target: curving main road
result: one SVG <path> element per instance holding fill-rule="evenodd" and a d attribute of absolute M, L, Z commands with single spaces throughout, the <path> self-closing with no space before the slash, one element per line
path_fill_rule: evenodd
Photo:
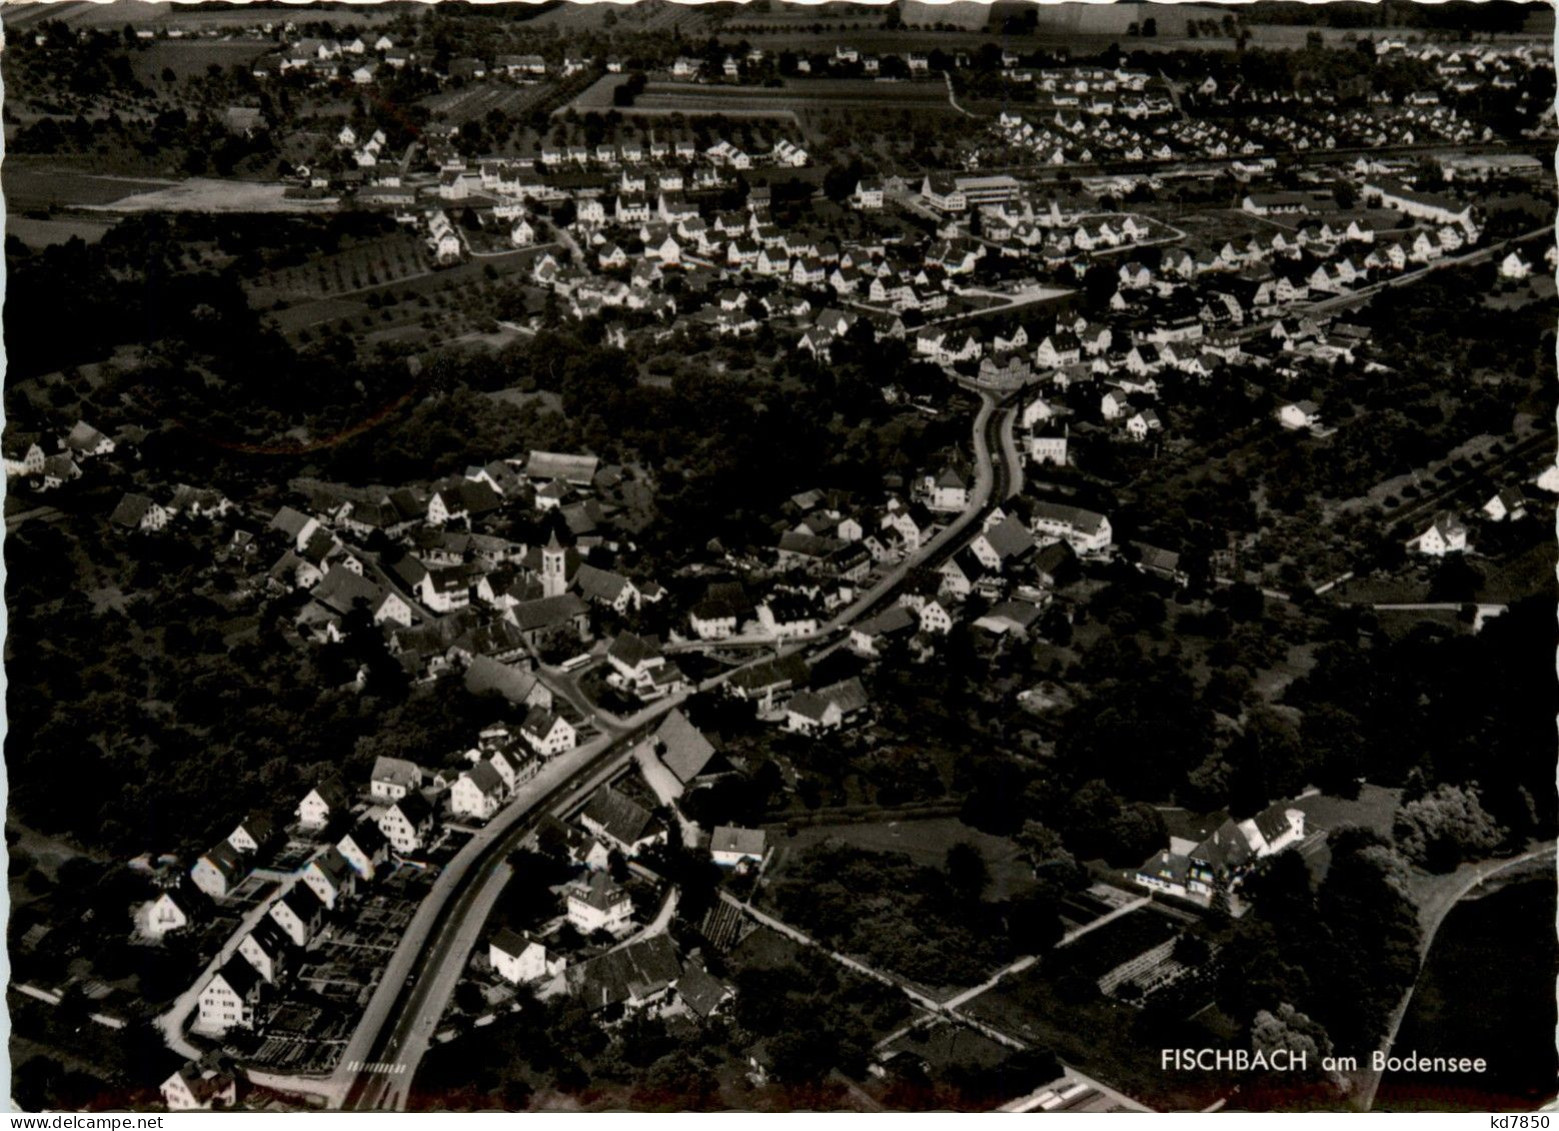
<path fill-rule="evenodd" d="M 405 1110 L 416 1069 L 464 969 L 469 955 L 508 876 L 505 859 L 528 835 L 543 813 L 567 813 L 628 764 L 633 749 L 659 718 L 688 698 L 687 691 L 652 704 L 597 740 L 555 760 L 461 850 L 441 874 L 409 926 L 332 1078 L 338 1105 L 349 1110 Z M 830 622 L 817 637 L 782 648 L 780 654 L 833 648 L 839 631 L 889 601 L 914 567 L 935 567 L 957 550 L 999 500 L 1009 498 L 1021 483 L 1021 467 L 1010 435 L 1020 389 L 1001 398 L 979 389 L 982 403 L 971 430 L 977 476 L 968 507 L 919 553 L 899 565 Z M 697 690 L 707 690 L 728 680 L 739 668 L 704 681 Z"/>

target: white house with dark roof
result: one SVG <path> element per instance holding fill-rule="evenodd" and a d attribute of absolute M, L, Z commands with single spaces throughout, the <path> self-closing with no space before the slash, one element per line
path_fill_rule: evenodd
<path fill-rule="evenodd" d="M 268 912 L 268 917 L 282 929 L 295 946 L 306 947 L 323 924 L 327 908 L 313 889 L 306 884 L 295 884 L 286 895 L 272 904 Z"/>
<path fill-rule="evenodd" d="M 319 854 L 305 866 L 299 874 L 301 881 L 313 890 L 328 910 L 334 911 L 355 893 L 357 886 L 357 876 L 351 865 L 337 847 L 333 845 Z"/>
<path fill-rule="evenodd" d="M 190 869 L 190 877 L 196 888 L 213 898 L 222 898 L 229 894 L 248 873 L 240 854 L 230 843 L 224 840 L 203 854 Z"/>
<path fill-rule="evenodd" d="M 303 829 L 317 831 L 326 828 L 332 819 L 347 810 L 350 798 L 341 782 L 329 778 L 312 788 L 299 803 L 296 812 L 298 823 Z"/>
<path fill-rule="evenodd" d="M 422 787 L 424 774 L 420 766 L 408 760 L 381 755 L 376 760 L 371 774 L 370 793 L 375 800 L 395 801 Z"/>
<path fill-rule="evenodd" d="M 1409 548 L 1425 556 L 1442 557 L 1448 554 L 1465 552 L 1468 548 L 1467 529 L 1458 517 L 1450 512 L 1439 513 L 1427 529 L 1409 542 Z"/>
<path fill-rule="evenodd" d="M 552 757 L 574 749 L 577 739 L 576 730 L 570 722 L 561 715 L 545 708 L 537 706 L 531 708 L 521 726 L 521 734 L 536 753 L 544 757 Z"/>
<path fill-rule="evenodd" d="M 412 792 L 392 802 L 378 815 L 377 823 L 396 853 L 405 856 L 422 850 L 431 838 L 435 827 L 435 816 L 432 807 L 420 793 Z"/>
<path fill-rule="evenodd" d="M 205 1034 L 222 1035 L 233 1029 L 251 1029 L 255 1027 L 258 1011 L 264 999 L 265 982 L 250 964 L 234 955 L 211 978 L 199 994 L 197 1017 L 194 1028 Z"/>
<path fill-rule="evenodd" d="M 165 1104 L 171 1112 L 204 1111 L 231 1108 L 237 1101 L 237 1082 L 232 1074 L 213 1067 L 204 1067 L 199 1063 L 190 1060 L 158 1086 Z"/>
<path fill-rule="evenodd" d="M 633 903 L 629 893 L 615 883 L 606 871 L 595 871 L 569 888 L 566 899 L 566 912 L 569 923 L 583 935 L 588 936 L 600 929 L 615 935 L 622 935 L 632 930 Z"/>
<path fill-rule="evenodd" d="M 450 789 L 450 810 L 453 816 L 487 820 L 496 812 L 503 802 L 506 790 L 502 777 L 489 762 L 480 762 L 471 769 L 462 773 Z"/>
<path fill-rule="evenodd" d="M 666 830 L 651 812 L 611 786 L 603 786 L 596 792 L 580 815 L 580 824 L 587 830 L 628 857 L 634 856 L 654 844 L 666 842 Z"/>
<path fill-rule="evenodd" d="M 567 960 L 563 955 L 551 953 L 543 942 L 506 928 L 493 936 L 489 944 L 489 961 L 496 972 L 508 982 L 518 985 L 530 984 L 558 976 L 566 970 Z"/>

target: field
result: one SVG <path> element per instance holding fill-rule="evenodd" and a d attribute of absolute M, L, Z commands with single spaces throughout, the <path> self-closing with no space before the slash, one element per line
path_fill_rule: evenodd
<path fill-rule="evenodd" d="M 547 81 L 520 86 L 508 85 L 477 85 L 428 97 L 420 103 L 429 109 L 434 118 L 458 125 L 470 120 L 479 120 L 495 109 L 511 117 L 521 117 L 537 104 L 546 99 L 555 88 L 555 84 Z M 606 107 L 610 106 L 609 92 Z"/>
<path fill-rule="evenodd" d="M 327 298 L 368 287 L 393 283 L 409 276 L 426 273 L 426 257 L 421 241 L 411 234 L 397 233 L 326 256 L 316 256 L 302 266 L 283 268 L 254 281 L 249 288 L 252 303 L 260 310 L 281 302 Z"/>
<path fill-rule="evenodd" d="M 101 221 L 66 219 L 41 220 L 23 216 L 8 216 L 6 223 L 6 235 L 14 235 L 29 247 L 38 248 L 66 242 L 72 238 L 78 237 L 88 243 L 94 243 L 101 239 L 112 225 Z"/>
<path fill-rule="evenodd" d="M 98 175 L 56 164 L 31 163 L 23 159 L 10 158 L 0 166 L 0 183 L 4 189 L 7 211 L 12 213 L 57 207 L 106 205 L 136 193 L 153 191 L 175 183 L 163 180 L 131 179 Z"/>
<path fill-rule="evenodd" d="M 201 39 L 159 40 L 129 54 L 132 69 L 137 79 L 149 85 L 160 85 L 163 71 L 168 68 L 181 81 L 191 75 L 204 74 L 210 65 L 216 64 L 225 71 L 235 65 L 249 65 L 275 44 L 256 39 Z"/>
<path fill-rule="evenodd" d="M 1399 1111 L 1424 1110 L 1533 1111 L 1553 1096 L 1556 1066 L 1554 1044 L 1529 1039 L 1528 1034 L 1552 1031 L 1555 1023 L 1552 969 L 1557 956 L 1552 929 L 1556 902 L 1551 880 L 1527 881 L 1460 904 L 1447 917 L 1432 946 L 1395 1045 L 1398 1055 L 1412 1049 L 1425 1056 L 1479 1056 L 1488 1059 L 1489 1073 L 1476 1076 L 1405 1074 L 1384 1077 L 1374 1110 Z"/>
<path fill-rule="evenodd" d="M 336 201 L 287 198 L 285 185 L 205 178 L 192 178 L 183 181 L 162 185 L 105 203 L 83 206 L 97 210 L 134 212 L 143 211 L 184 211 L 209 213 L 304 212 L 327 212 L 336 209 Z"/>
<path fill-rule="evenodd" d="M 980 832 L 953 818 L 935 818 L 924 820 L 828 825 L 805 828 L 781 842 L 781 850 L 770 870 L 772 876 L 782 870 L 785 857 L 802 851 L 830 837 L 865 851 L 904 853 L 920 864 L 939 868 L 943 866 L 947 850 L 956 843 L 967 842 L 980 850 L 991 873 L 992 883 L 986 894 L 988 898 L 1001 899 L 1021 894 L 1034 887 L 1032 871 L 1011 840 Z"/>
<path fill-rule="evenodd" d="M 217 8 L 185 3 L 154 3 L 143 0 L 114 0 L 104 3 L 80 1 L 42 4 L 20 13 L 8 7 L 4 22 L 7 27 L 19 27 L 42 20 L 62 20 L 70 26 L 118 29 L 128 23 L 140 28 L 198 31 L 226 28 L 251 27 L 274 17 L 271 13 L 246 10 L 245 6 Z M 353 4 L 349 5 L 324 5 L 310 12 L 310 19 L 343 25 L 374 26 L 391 22 L 402 14 L 395 8 Z"/>

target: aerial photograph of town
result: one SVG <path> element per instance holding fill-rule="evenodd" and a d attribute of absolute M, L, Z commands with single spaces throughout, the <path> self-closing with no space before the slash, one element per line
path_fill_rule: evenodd
<path fill-rule="evenodd" d="M 1556 324 L 1554 8 L 1546 3 L 939 3 L 167 3 L 65 0 L 4 5 L 5 703 L 9 1107 L 26 1112 L 1536 1112 L 1559 1097 L 1556 1027 Z"/>

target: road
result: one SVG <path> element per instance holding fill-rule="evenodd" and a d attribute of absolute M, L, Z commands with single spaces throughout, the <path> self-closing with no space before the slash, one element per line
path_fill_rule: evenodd
<path fill-rule="evenodd" d="M 594 741 L 555 760 L 461 850 L 440 875 L 402 938 L 332 1080 L 341 1106 L 351 1110 L 405 1110 L 416 1069 L 443 1014 L 489 912 L 506 879 L 503 862 L 545 812 L 564 813 L 582 803 L 597 786 L 629 764 L 633 749 L 657 720 L 688 697 L 686 692 L 654 703 Z M 1020 389 L 1001 400 L 983 390 L 971 433 L 976 462 L 976 482 L 967 508 L 919 553 L 899 565 L 833 620 L 819 638 L 782 648 L 781 652 L 831 649 L 838 644 L 832 637 L 891 598 L 912 568 L 940 564 L 992 509 L 992 498 L 1005 499 L 1021 473 L 1014 448 L 1002 442 L 1002 427 L 1010 427 Z M 566 687 L 585 700 L 592 718 L 598 713 L 572 681 L 551 670 L 548 684 L 567 697 Z M 740 669 L 731 669 L 701 683 L 699 692 L 721 685 Z M 362 1066 L 393 1065 L 392 1072 L 362 1070 Z"/>
<path fill-rule="evenodd" d="M 403 936 L 333 1076 L 338 1105 L 354 1110 L 403 1110 L 413 1075 L 464 969 L 467 957 L 507 877 L 504 861 L 529 834 L 543 813 L 567 812 L 628 764 L 632 743 L 684 697 L 676 696 L 660 701 L 628 720 L 633 728 L 627 735 L 605 736 L 554 760 L 476 835 L 443 870 Z M 406 1066 L 394 1074 L 361 1071 L 359 1064 Z"/>
<path fill-rule="evenodd" d="M 1555 854 L 1556 844 L 1550 841 L 1519 856 L 1503 860 L 1485 861 L 1439 879 L 1443 881 L 1436 889 L 1418 896 L 1421 937 L 1419 964 L 1421 969 L 1436 934 L 1446 915 L 1467 895 L 1490 879 L 1517 867 Z M 1383 1073 L 1366 1068 L 1351 1074 L 1355 1085 L 1353 1092 L 1355 1107 L 1364 1112 L 1371 1110 Z M 1382 1052 L 1389 1055 L 1416 988 L 1416 978 L 1392 1016 L 1389 1029 L 1380 1046 Z"/>

